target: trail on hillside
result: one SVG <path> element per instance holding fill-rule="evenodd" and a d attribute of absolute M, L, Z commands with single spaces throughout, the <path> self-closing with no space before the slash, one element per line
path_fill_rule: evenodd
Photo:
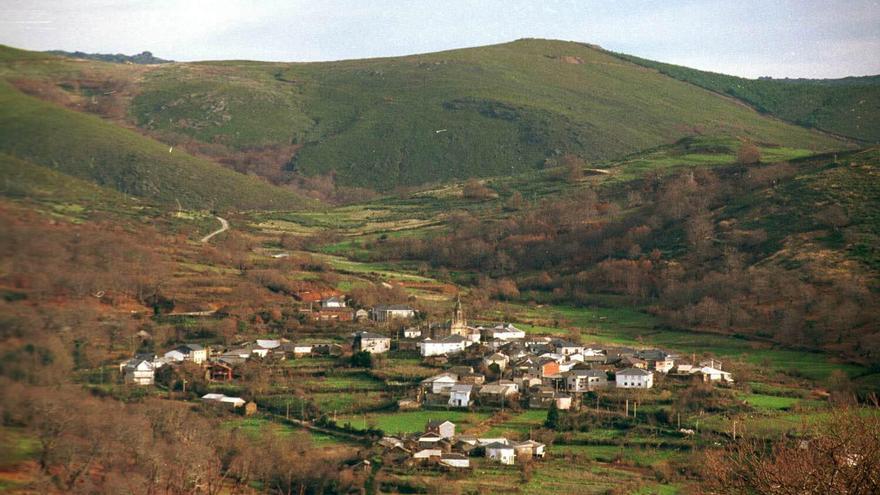
<path fill-rule="evenodd" d="M 217 220 L 221 223 L 221 228 L 217 230 L 212 232 L 204 237 L 200 241 L 201 243 L 205 243 L 209 242 L 211 238 L 229 229 L 229 224 L 227 220 L 221 217 L 216 216 Z"/>

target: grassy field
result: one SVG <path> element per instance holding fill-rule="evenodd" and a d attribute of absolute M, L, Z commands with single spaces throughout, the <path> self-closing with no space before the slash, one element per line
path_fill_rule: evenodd
<path fill-rule="evenodd" d="M 490 417 L 489 413 L 478 413 L 458 411 L 441 411 L 419 411 L 378 413 L 362 415 L 340 415 L 337 419 L 337 424 L 342 425 L 349 422 L 354 429 L 362 429 L 366 426 L 379 428 L 389 434 L 420 432 L 424 430 L 426 423 L 431 420 L 450 420 L 457 424 L 457 433 L 464 433 Z"/>

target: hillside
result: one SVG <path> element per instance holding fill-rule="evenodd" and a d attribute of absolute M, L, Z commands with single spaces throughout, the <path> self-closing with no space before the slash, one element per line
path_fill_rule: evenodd
<path fill-rule="evenodd" d="M 403 57 L 319 63 L 268 63 L 240 61 L 166 64 L 153 66 L 124 65 L 59 58 L 4 48 L 2 76 L 28 93 L 140 128 L 144 133 L 242 172 L 256 173 L 280 185 L 318 174 L 332 175 L 337 185 L 369 187 L 380 190 L 460 178 L 512 174 L 557 165 L 564 155 L 574 155 L 590 162 L 604 162 L 694 135 L 725 136 L 807 150 L 841 149 L 847 146 L 843 141 L 770 118 L 732 100 L 626 61 L 594 47 L 578 43 L 538 40 L 522 40 L 506 44 Z"/>
<path fill-rule="evenodd" d="M 23 94 L 3 82 L 0 87 L 0 151 L 13 157 L 131 195 L 165 203 L 194 208 L 286 208 L 300 208 L 309 203 L 291 192 L 270 185 L 259 179 L 236 173 L 204 159 L 194 157 L 181 150 L 169 150 L 168 146 L 126 129 L 108 123 L 95 116 L 68 110 Z"/>
<path fill-rule="evenodd" d="M 685 82 L 742 100 L 761 112 L 771 114 L 802 126 L 815 128 L 871 143 L 880 143 L 880 77 L 872 76 L 822 80 L 798 79 L 750 79 L 698 70 L 686 67 L 663 63 L 623 54 L 613 54 L 620 58 L 656 70 L 661 73 Z"/>
<path fill-rule="evenodd" d="M 827 137 L 769 119 L 731 101 L 632 64 L 583 44 L 535 40 L 524 40 L 506 44 L 405 57 L 308 64 L 270 64 L 251 62 L 208 63 L 166 66 L 149 73 L 131 107 L 138 124 L 147 130 L 187 135 L 203 142 L 222 143 L 236 149 L 292 144 L 300 146 L 291 167 L 306 174 L 334 172 L 341 183 L 381 189 L 473 176 L 497 175 L 535 169 L 569 152 L 590 161 L 606 160 L 696 134 L 719 134 L 804 148 L 839 148 L 843 144 Z"/>

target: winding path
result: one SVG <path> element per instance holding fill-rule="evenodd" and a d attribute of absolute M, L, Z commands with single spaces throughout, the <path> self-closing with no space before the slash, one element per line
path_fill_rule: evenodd
<path fill-rule="evenodd" d="M 229 229 L 229 224 L 227 220 L 221 217 L 216 216 L 217 220 L 221 223 L 221 228 L 217 230 L 212 232 L 204 237 L 200 241 L 201 243 L 205 243 L 209 242 L 211 238 Z"/>

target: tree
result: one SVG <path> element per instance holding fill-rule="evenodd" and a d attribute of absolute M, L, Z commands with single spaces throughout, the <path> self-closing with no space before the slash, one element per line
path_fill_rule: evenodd
<path fill-rule="evenodd" d="M 749 142 L 743 142 L 737 151 L 737 163 L 745 165 L 749 165 L 759 163 L 761 160 L 761 153 L 759 148 L 755 145 Z"/>
<path fill-rule="evenodd" d="M 755 440 L 742 440 L 726 450 L 709 452 L 705 464 L 705 476 L 711 487 L 713 493 L 733 495 L 756 494 L 782 495 L 798 493 L 818 493 L 834 495 L 863 495 L 880 493 L 880 417 L 870 411 L 851 408 L 838 411 L 821 424 L 804 431 L 793 439 L 785 439 L 771 445 Z"/>
<path fill-rule="evenodd" d="M 353 367 L 372 368 L 373 364 L 373 358 L 372 354 L 366 351 L 360 351 L 352 354 L 350 362 Z"/>
<path fill-rule="evenodd" d="M 544 423 L 544 426 L 549 429 L 557 429 L 559 425 L 559 411 L 554 400 L 551 404 L 547 414 L 547 417 Z"/>

